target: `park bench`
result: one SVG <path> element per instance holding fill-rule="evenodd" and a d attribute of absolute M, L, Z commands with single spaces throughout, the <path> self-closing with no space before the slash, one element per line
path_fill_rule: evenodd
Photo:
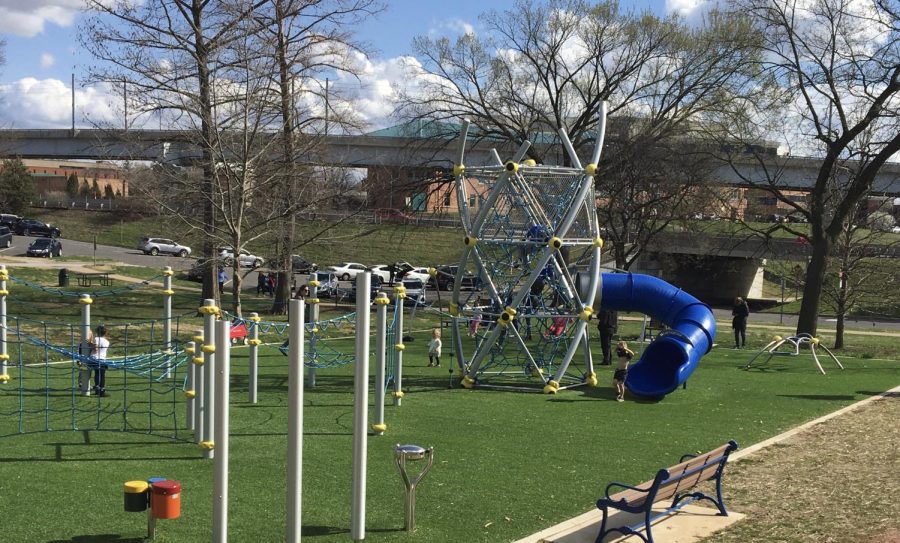
<path fill-rule="evenodd" d="M 102 286 L 111 286 L 111 280 L 108 272 L 99 272 L 97 273 L 78 273 L 78 284 L 82 287 L 91 287 L 95 281 Z"/>
<path fill-rule="evenodd" d="M 702 455 L 684 455 L 678 464 L 658 471 L 654 479 L 636 486 L 631 486 L 615 482 L 608 485 L 604 497 L 597 501 L 597 506 L 603 514 L 600 530 L 595 543 L 601 543 L 608 534 L 618 532 L 624 535 L 634 534 L 647 543 L 653 543 L 651 524 L 657 518 L 671 514 L 687 504 L 700 499 L 707 499 L 714 503 L 722 516 L 728 516 L 722 496 L 722 474 L 729 455 L 738 447 L 734 440 Z M 634 514 L 643 514 L 643 519 L 631 525 L 606 529 L 610 508 Z M 716 488 L 715 498 L 698 491 L 691 492 L 699 483 L 714 479 Z M 673 498 L 671 506 L 660 512 L 653 512 L 653 503 Z M 614 494 L 609 492 L 616 487 L 624 489 Z M 645 527 L 645 535 L 638 531 Z"/>

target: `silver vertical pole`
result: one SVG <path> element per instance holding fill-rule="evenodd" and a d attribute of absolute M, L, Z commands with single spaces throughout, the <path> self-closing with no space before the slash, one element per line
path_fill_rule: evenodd
<path fill-rule="evenodd" d="M 172 297 L 174 294 L 172 287 L 172 277 L 174 273 L 171 267 L 166 266 L 163 271 L 163 283 L 164 287 L 163 292 L 164 296 L 163 303 L 163 353 L 166 357 L 173 355 L 172 346 Z M 171 359 L 167 360 L 164 377 L 169 378 L 171 371 Z"/>
<path fill-rule="evenodd" d="M 375 392 L 375 414 L 372 429 L 376 435 L 383 435 L 387 428 L 384 422 L 385 380 L 386 332 L 387 310 L 390 300 L 385 293 L 381 292 L 374 300 L 377 306 L 376 321 L 376 347 L 375 354 L 376 372 L 374 388 Z"/>
<path fill-rule="evenodd" d="M 191 356 L 191 360 L 186 373 L 186 379 L 184 392 L 186 400 L 186 426 L 189 430 L 193 430 L 195 426 L 194 410 L 196 398 L 195 381 L 196 365 L 192 362 L 195 356 L 197 343 L 190 341 L 185 344 L 185 352 Z"/>
<path fill-rule="evenodd" d="M 192 377 L 191 377 L 195 392 L 195 396 L 192 402 L 194 418 L 193 423 L 193 427 L 195 434 L 195 440 L 198 444 L 203 441 L 204 431 L 204 416 L 203 412 L 205 404 L 204 399 L 205 394 L 202 368 L 204 363 L 204 356 L 202 352 L 202 347 L 204 344 L 203 330 L 197 330 L 194 337 L 195 349 L 195 353 L 192 358 L 191 371 Z"/>
<path fill-rule="evenodd" d="M 405 288 L 401 286 L 394 288 L 395 298 L 395 303 L 398 310 L 396 316 L 396 335 L 397 343 L 393 346 L 397 351 L 394 370 L 394 389 L 392 393 L 394 406 L 401 406 L 402 400 L 404 394 L 402 390 L 402 364 L 403 352 L 405 348 L 403 341 L 403 326 L 404 308 Z"/>
<path fill-rule="evenodd" d="M 230 394 L 229 389 L 230 367 L 230 322 L 225 320 L 216 322 L 216 347 L 215 404 L 219 411 L 215 419 L 216 452 L 214 462 L 213 523 L 213 543 L 226 543 L 228 531 L 228 497 L 229 453 L 229 404 Z"/>
<path fill-rule="evenodd" d="M 90 354 L 91 348 L 89 342 L 91 323 L 90 308 L 92 300 L 89 294 L 82 294 L 78 300 L 82 307 L 81 338 L 79 352 L 84 355 Z M 79 368 L 78 380 L 80 393 L 84 396 L 90 396 L 91 392 L 90 380 L 91 374 L 91 369 L 81 364 Z"/>
<path fill-rule="evenodd" d="M 7 300 L 8 292 L 7 288 L 8 272 L 5 265 L 0 264 L 0 384 L 8 382 L 9 378 L 7 367 L 8 363 L 10 357 L 8 353 L 7 338 Z"/>
<path fill-rule="evenodd" d="M 214 459 L 215 435 L 215 384 L 214 380 L 215 362 L 215 320 L 218 310 L 213 299 L 205 299 L 201 308 L 201 312 L 204 316 L 204 344 L 202 348 L 204 361 L 203 368 L 203 393 L 201 401 L 203 408 L 203 437 L 200 444 L 203 449 L 204 458 Z"/>
<path fill-rule="evenodd" d="M 288 425 L 287 472 L 286 543 L 299 543 L 301 536 L 302 504 L 302 449 L 303 427 L 303 388 L 305 305 L 304 301 L 294 299 L 289 302 L 289 348 L 288 359 L 289 367 L 288 390 Z"/>
<path fill-rule="evenodd" d="M 250 339 L 248 340 L 249 348 L 249 400 L 251 404 L 257 404 L 258 378 L 258 349 L 261 342 L 259 339 L 259 328 L 258 324 L 261 320 L 257 312 L 252 312 L 248 320 L 252 323 L 250 331 Z"/>
<path fill-rule="evenodd" d="M 307 284 L 310 289 L 309 297 L 307 303 L 310 305 L 308 322 L 312 324 L 313 334 L 317 333 L 316 323 L 318 322 L 319 314 L 319 305 L 318 290 L 319 282 L 316 278 L 315 274 L 310 274 Z M 307 388 L 315 388 L 316 384 L 316 369 L 313 364 L 307 370 Z M 314 350 L 314 345 L 310 348 Z"/>
<path fill-rule="evenodd" d="M 351 537 L 353 541 L 361 541 L 365 539 L 366 462 L 367 458 L 368 415 L 369 331 L 370 313 L 369 315 L 371 272 L 357 274 L 356 283 L 357 294 L 356 305 L 357 318 L 356 323 L 356 361 L 354 381 L 353 442 L 352 487 L 351 504 Z"/>

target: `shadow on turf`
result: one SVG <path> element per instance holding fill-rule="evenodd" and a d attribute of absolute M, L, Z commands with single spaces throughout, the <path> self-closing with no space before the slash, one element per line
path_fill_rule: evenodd
<path fill-rule="evenodd" d="M 350 533 L 350 530 L 342 527 L 324 526 L 302 526 L 301 531 L 301 536 L 324 536 Z M 377 529 L 367 528 L 366 533 L 386 533 L 403 532 L 403 528 L 385 528 Z"/>
<path fill-rule="evenodd" d="M 806 395 L 802 394 L 788 394 L 786 395 L 778 395 L 776 396 L 787 398 L 810 400 L 831 401 L 836 401 L 853 400 L 857 397 L 853 395 L 828 395 L 810 394 Z"/>
<path fill-rule="evenodd" d="M 146 539 L 139 537 L 124 537 L 118 534 L 95 534 L 93 535 L 83 535 L 75 536 L 70 539 L 48 541 L 47 543 L 143 543 Z"/>

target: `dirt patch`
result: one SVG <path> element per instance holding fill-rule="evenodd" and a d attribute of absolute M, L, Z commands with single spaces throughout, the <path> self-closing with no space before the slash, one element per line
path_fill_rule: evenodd
<path fill-rule="evenodd" d="M 747 519 L 721 532 L 705 538 L 703 542 L 742 543 L 750 541 L 820 543 L 900 543 L 900 461 L 900 398 L 893 396 L 867 405 L 809 429 L 785 441 L 756 453 L 728 467 L 724 479 L 725 500 L 729 509 L 746 514 Z"/>

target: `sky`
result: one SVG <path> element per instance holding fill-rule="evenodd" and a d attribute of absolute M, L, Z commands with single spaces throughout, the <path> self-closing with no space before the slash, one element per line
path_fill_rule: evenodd
<path fill-rule="evenodd" d="M 6 64 L 0 67 L 0 126 L 16 128 L 63 128 L 71 125 L 71 75 L 75 74 L 76 125 L 86 127 L 95 121 L 113 122 L 117 114 L 106 89 L 84 85 L 80 80 L 80 74 L 95 61 L 79 47 L 77 36 L 82 0 L 0 0 L 0 34 L 6 41 Z M 368 66 L 362 88 L 360 111 L 375 129 L 390 125 L 391 104 L 385 99 L 391 83 L 396 83 L 399 64 L 403 56 L 411 54 L 411 42 L 415 36 L 422 35 L 454 37 L 466 32 L 480 32 L 479 15 L 490 9 L 504 11 L 514 6 L 514 0 L 386 0 L 387 8 L 380 16 L 355 30 L 359 38 L 371 45 L 372 54 L 366 61 Z M 686 16 L 697 10 L 702 0 L 621 0 L 622 8 L 649 9 L 660 15 L 674 11 Z"/>

